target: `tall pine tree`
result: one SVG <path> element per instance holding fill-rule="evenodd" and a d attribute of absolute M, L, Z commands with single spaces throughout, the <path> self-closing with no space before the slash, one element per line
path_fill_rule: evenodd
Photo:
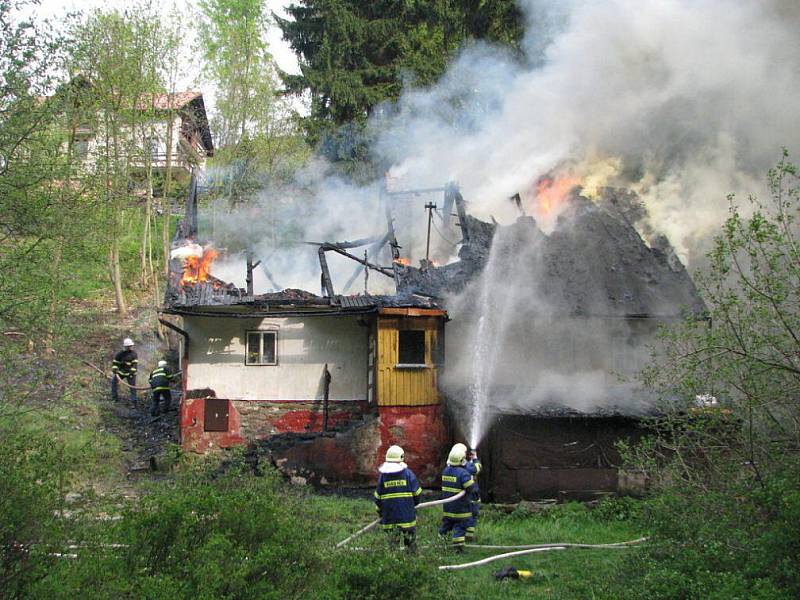
<path fill-rule="evenodd" d="M 303 120 L 311 143 L 327 142 L 334 159 L 359 160 L 359 142 L 352 143 L 352 137 L 358 137 L 359 126 L 381 102 L 397 100 L 405 83 L 421 86 L 433 84 L 444 72 L 448 63 L 465 43 L 479 39 L 515 46 L 522 37 L 522 16 L 514 3 L 507 0 L 302 0 L 286 8 L 292 19 L 275 18 L 299 60 L 301 73 L 297 75 L 282 74 L 289 93 L 310 95 L 310 115 Z"/>

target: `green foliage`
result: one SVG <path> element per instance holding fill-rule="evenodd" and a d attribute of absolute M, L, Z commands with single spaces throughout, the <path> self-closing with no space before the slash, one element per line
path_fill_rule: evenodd
<path fill-rule="evenodd" d="M 405 83 L 421 86 L 431 85 L 443 74 L 449 62 L 463 45 L 477 39 L 514 46 L 522 37 L 521 14 L 515 4 L 493 0 L 407 2 L 400 0 L 363 1 L 359 0 L 303 0 L 286 9 L 293 19 L 277 19 L 285 38 L 298 56 L 302 73 L 297 75 L 282 74 L 288 92 L 299 95 L 310 93 L 311 113 L 302 122 L 311 144 L 325 143 L 328 157 L 334 160 L 354 160 L 361 152 L 357 147 L 367 145 L 358 129 L 378 104 L 398 99 Z M 357 128 L 344 137 L 334 132 L 346 125 Z"/>
<path fill-rule="evenodd" d="M 32 437 L 27 429 L 20 426 L 19 417 L 9 413 L 6 405 L 0 423 L 0 451 L 4 459 L 0 462 L 0 568 L 0 587 L 6 597 L 22 597 L 25 588 L 45 576 L 53 560 L 48 551 L 53 536 L 61 533 L 56 512 L 63 507 L 63 492 L 69 480 L 69 466 L 65 460 L 63 449 L 46 436 Z"/>
<path fill-rule="evenodd" d="M 368 545 L 368 551 L 360 550 L 348 550 L 331 557 L 330 571 L 326 576 L 330 584 L 319 597 L 328 599 L 355 600 L 377 600 L 402 597 L 439 598 L 455 598 L 459 596 L 448 591 L 446 577 L 432 567 L 439 558 L 439 553 L 433 548 L 422 549 L 418 553 L 412 554 L 405 551 L 399 546 L 390 546 L 387 540 L 379 539 Z"/>
<path fill-rule="evenodd" d="M 592 511 L 592 516 L 596 519 L 603 521 L 637 521 L 641 518 L 642 510 L 642 505 L 640 501 L 630 497 L 613 497 L 602 500 Z"/>
<path fill-rule="evenodd" d="M 710 271 L 699 280 L 710 311 L 710 323 L 689 322 L 664 332 L 662 353 L 645 374 L 647 382 L 665 397 L 665 415 L 653 423 L 651 438 L 637 448 L 628 449 L 627 457 L 648 474 L 656 494 L 643 518 L 654 533 L 649 551 L 624 574 L 635 583 L 630 598 L 796 598 L 800 593 L 800 572 L 795 565 L 800 543 L 797 524 L 800 493 L 800 407 L 796 399 L 800 378 L 798 333 L 800 326 L 800 259 L 795 220 L 800 209 L 800 191 L 797 171 L 784 151 L 784 158 L 769 174 L 772 201 L 766 205 L 751 197 L 750 217 L 731 201 L 731 213 L 710 255 Z"/>

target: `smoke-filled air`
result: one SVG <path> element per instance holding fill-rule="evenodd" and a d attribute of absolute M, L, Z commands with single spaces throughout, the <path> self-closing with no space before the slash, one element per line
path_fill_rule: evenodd
<path fill-rule="evenodd" d="M 565 236 L 577 218 L 563 199 L 578 189 L 582 197 L 599 202 L 610 189 L 633 191 L 639 211 L 631 221 L 648 245 L 660 244 L 680 268 L 700 269 L 712 235 L 728 212 L 726 193 L 758 192 L 764 188 L 763 172 L 776 161 L 781 146 L 796 146 L 800 130 L 795 98 L 800 97 L 800 6 L 778 1 L 751 3 L 619 0 L 608 1 L 521 1 L 527 24 L 522 56 L 477 42 L 465 48 L 438 85 L 423 90 L 409 86 L 398 104 L 377 108 L 370 123 L 377 141 L 373 150 L 388 166 L 388 180 L 400 189 L 433 187 L 457 181 L 470 215 L 500 224 L 483 274 L 446 299 L 451 318 L 444 388 L 470 413 L 469 435 L 474 446 L 486 430 L 489 414 L 506 408 L 539 410 L 550 403 L 584 411 L 644 403 L 615 374 L 630 376 L 647 358 L 646 336 L 632 334 L 624 356 L 608 356 L 606 340 L 633 326 L 612 313 L 605 298 L 589 293 L 574 307 L 573 291 L 541 293 L 549 267 L 537 245 L 549 235 Z M 303 241 L 337 241 L 375 235 L 386 229 L 386 216 L 378 200 L 381 181 L 358 188 L 327 175 L 325 165 L 316 164 L 302 172 L 299 187 L 311 202 L 288 203 L 284 192 L 261 194 L 273 213 L 296 224 L 296 240 L 270 241 L 268 230 L 244 213 L 216 224 L 237 233 L 248 232 L 264 263 L 256 274 L 256 291 L 298 287 L 317 291 L 320 273 L 314 246 L 303 247 Z M 425 255 L 425 195 L 394 204 L 398 240 L 412 265 Z M 351 260 L 332 258 L 331 269 L 338 293 L 391 292 L 395 284 L 374 271 L 367 282 Z M 434 232 L 434 254 L 439 263 L 455 262 L 459 248 L 457 230 Z M 216 263 L 215 274 L 231 282 L 244 277 L 241 260 Z M 521 213 L 535 217 L 526 241 L 505 230 Z M 608 258 L 588 252 L 586 260 Z M 519 193 L 519 206 L 508 200 Z"/>

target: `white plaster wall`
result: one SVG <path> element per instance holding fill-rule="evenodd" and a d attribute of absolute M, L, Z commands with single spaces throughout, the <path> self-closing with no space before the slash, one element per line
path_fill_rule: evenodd
<path fill-rule="evenodd" d="M 184 317 L 184 327 L 189 335 L 189 362 L 187 378 L 188 389 L 212 388 L 220 398 L 248 400 L 304 400 L 323 399 L 322 373 L 326 362 L 331 375 L 330 400 L 363 400 L 367 398 L 368 329 L 357 324 L 358 317 L 326 317 L 318 316 L 260 319 Z M 277 330 L 277 365 L 245 366 L 245 337 L 247 330 Z"/>

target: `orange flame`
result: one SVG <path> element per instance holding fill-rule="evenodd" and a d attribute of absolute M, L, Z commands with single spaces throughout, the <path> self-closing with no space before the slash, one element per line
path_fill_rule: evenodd
<path fill-rule="evenodd" d="M 392 261 L 403 266 L 410 266 L 411 262 L 410 259 L 403 257 L 398 258 Z"/>
<path fill-rule="evenodd" d="M 549 215 L 563 202 L 574 187 L 580 184 L 580 179 L 570 176 L 563 176 L 554 178 L 547 177 L 543 177 L 536 183 L 536 196 L 538 200 L 540 212 L 545 215 Z"/>
<path fill-rule="evenodd" d="M 210 274 L 211 263 L 219 254 L 215 249 L 208 247 L 203 249 L 202 257 L 194 256 L 190 256 L 186 258 L 183 266 L 183 275 L 180 281 L 181 285 L 200 283 L 207 281 Z"/>

